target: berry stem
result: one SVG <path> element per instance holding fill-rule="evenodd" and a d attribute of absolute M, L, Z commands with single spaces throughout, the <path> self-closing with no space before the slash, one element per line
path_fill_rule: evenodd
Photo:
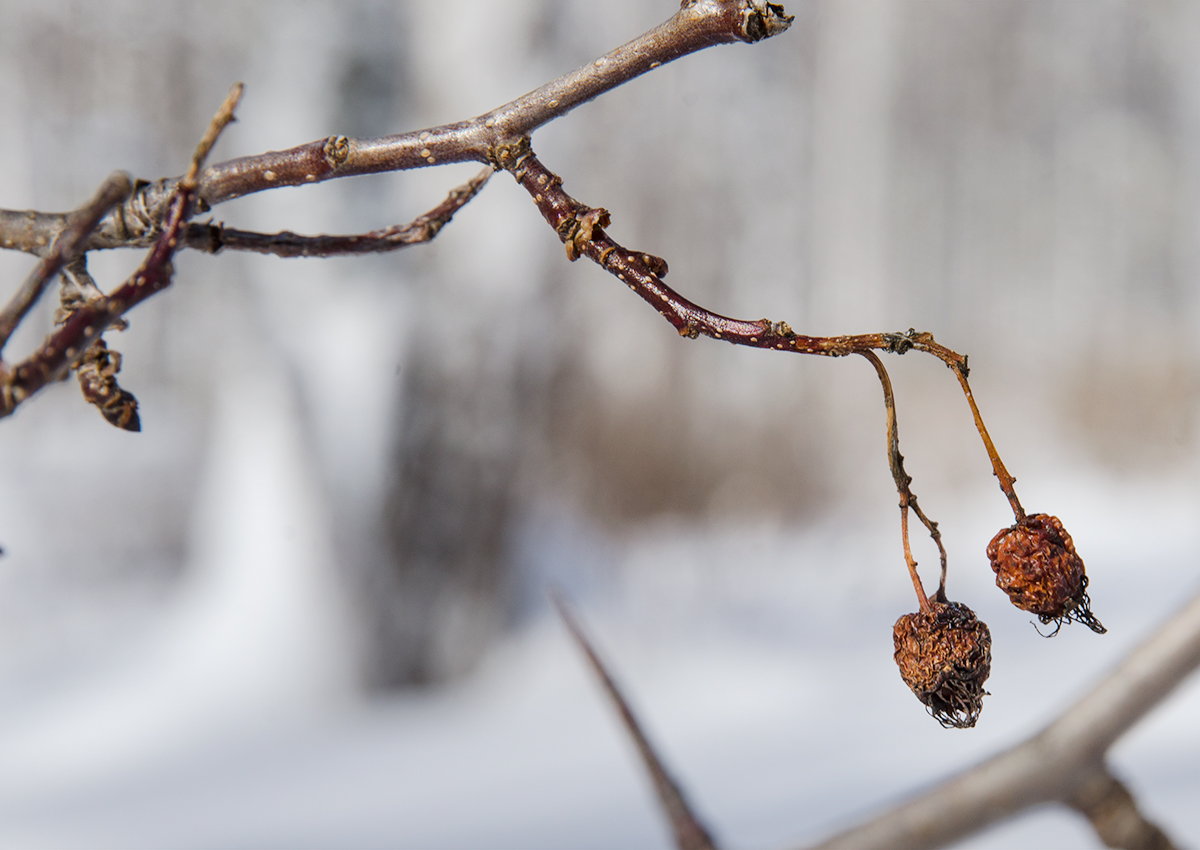
<path fill-rule="evenodd" d="M 906 564 L 916 593 L 921 613 L 928 614 L 932 611 L 920 578 L 916 570 L 917 564 L 911 552 L 908 525 L 908 505 L 903 499 L 902 494 L 901 511 L 901 520 L 903 547 Z M 944 595 L 944 585 L 938 591 Z"/>
<path fill-rule="evenodd" d="M 889 465 L 900 497 L 900 503 L 903 546 L 906 563 L 923 613 L 930 613 L 929 602 L 916 569 L 917 564 L 911 552 L 908 524 L 908 512 L 910 507 L 926 527 L 939 550 L 941 565 L 941 579 L 936 597 L 939 601 L 946 602 L 945 587 L 947 564 L 947 555 L 936 523 L 929 519 L 920 508 L 910 486 L 912 479 L 904 470 L 903 457 L 899 450 L 898 427 L 893 390 L 889 375 L 883 363 L 874 352 L 868 350 L 858 352 L 872 364 L 879 378 L 883 392 L 887 419 Z"/>
<path fill-rule="evenodd" d="M 949 364 L 959 381 L 972 412 L 976 428 L 982 439 L 992 464 L 994 473 L 998 480 L 1000 488 L 1008 500 L 1013 510 L 1015 518 L 1018 522 L 1025 518 L 1025 512 L 1015 492 L 1013 485 L 1016 479 L 1009 473 L 999 455 L 984 423 L 968 382 L 965 364 L 961 365 Z"/>

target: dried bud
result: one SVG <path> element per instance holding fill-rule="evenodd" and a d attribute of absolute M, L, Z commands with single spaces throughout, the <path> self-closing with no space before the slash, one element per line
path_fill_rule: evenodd
<path fill-rule="evenodd" d="M 128 431 L 140 431 L 137 400 L 133 395 L 120 387 L 115 378 L 121 367 L 121 354 L 108 349 L 103 339 L 98 339 L 88 350 L 76 368 L 77 376 L 85 399 L 100 409 L 103 416 L 110 424 Z"/>
<path fill-rule="evenodd" d="M 1088 583 L 1083 561 L 1076 552 L 1071 538 L 1058 518 L 1044 514 L 1032 514 L 1025 517 L 1009 528 L 1001 530 L 987 546 L 987 556 L 997 576 L 996 583 L 1007 594 L 1014 605 L 1037 615 L 1042 623 L 1056 623 L 1055 634 L 1062 624 L 1074 621 L 1082 622 L 1098 634 L 1107 631 L 1092 614 L 1086 590 Z"/>
<path fill-rule="evenodd" d="M 972 610 L 958 602 L 943 603 L 930 599 L 930 613 L 919 612 L 903 615 L 894 626 L 894 657 L 904 681 L 927 708 L 930 714 L 945 727 L 966 728 L 974 726 L 982 709 L 983 685 L 990 673 L 991 657 L 991 635 L 986 624 L 978 620 Z"/>

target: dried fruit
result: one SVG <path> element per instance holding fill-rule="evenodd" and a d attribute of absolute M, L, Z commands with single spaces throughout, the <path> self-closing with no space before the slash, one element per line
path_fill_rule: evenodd
<path fill-rule="evenodd" d="M 1071 538 L 1058 518 L 1044 514 L 1033 514 L 1024 517 L 1012 526 L 999 532 L 987 546 L 987 556 L 997 576 L 996 583 L 1007 594 L 1014 605 L 1037 615 L 1042 624 L 1056 623 L 1055 634 L 1062 624 L 1078 620 L 1099 634 L 1107 631 L 1090 611 L 1090 601 L 1086 590 L 1088 582 L 1083 562 L 1076 552 Z"/>
<path fill-rule="evenodd" d="M 966 606 L 957 602 L 941 602 L 931 599 L 929 613 L 919 612 L 903 615 L 894 626 L 894 657 L 904 681 L 927 708 L 930 714 L 945 727 L 966 728 L 974 726 L 982 709 L 983 685 L 990 673 L 991 657 L 991 638 L 989 628 Z"/>

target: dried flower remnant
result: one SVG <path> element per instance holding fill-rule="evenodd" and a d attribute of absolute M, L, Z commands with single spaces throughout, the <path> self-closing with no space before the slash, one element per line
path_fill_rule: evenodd
<path fill-rule="evenodd" d="M 1017 607 L 1035 614 L 1043 624 L 1056 623 L 1055 634 L 1063 623 L 1079 621 L 1101 635 L 1107 631 L 1090 610 L 1090 601 L 1086 590 L 1088 582 L 1083 561 L 1075 550 L 1072 540 L 1057 517 L 1044 514 L 1032 514 L 1022 518 L 1012 526 L 997 533 L 987 547 L 987 556 L 997 576 L 996 583 Z"/>
<path fill-rule="evenodd" d="M 119 428 L 130 431 L 140 431 L 140 422 L 136 397 L 118 385 L 115 376 L 121 367 L 121 354 L 108 349 L 103 339 L 98 339 L 88 350 L 76 369 L 77 376 L 85 399 L 98 408 L 109 423 Z"/>
<path fill-rule="evenodd" d="M 919 611 L 902 616 L 894 626 L 894 657 L 904 681 L 927 708 L 930 714 L 945 727 L 969 728 L 974 726 L 982 709 L 982 699 L 988 693 L 982 688 L 991 671 L 991 636 L 987 625 L 978 619 L 970 608 L 958 602 L 941 602 L 931 598 L 928 612 Z"/>

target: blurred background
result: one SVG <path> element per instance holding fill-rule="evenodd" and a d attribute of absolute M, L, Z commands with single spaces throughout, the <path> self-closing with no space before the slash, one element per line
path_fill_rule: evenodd
<path fill-rule="evenodd" d="M 972 606 L 994 631 L 992 694 L 975 731 L 941 730 L 901 683 L 891 660 L 891 623 L 915 606 L 903 564 L 878 384 L 867 362 L 779 356 L 681 337 L 596 266 L 570 262 L 521 189 L 502 173 L 431 244 L 380 257 L 304 261 L 229 254 L 179 256 L 173 288 L 132 311 L 130 329 L 107 338 L 126 357 L 120 383 L 140 399 L 141 434 L 112 429 L 70 381 L 47 389 L 0 428 L 0 847 L 651 847 L 670 843 L 634 751 L 545 601 L 551 582 L 573 599 L 648 728 L 719 839 L 734 847 L 779 847 L 817 838 L 1038 729 L 1200 587 L 1200 2 L 789 2 L 795 26 L 766 43 L 713 48 L 662 68 L 538 131 L 533 146 L 574 197 L 612 210 L 614 239 L 667 258 L 678 291 L 727 316 L 781 319 L 812 335 L 922 329 L 970 357 L 974 390 L 1027 509 L 1060 515 L 1087 563 L 1103 637 L 1073 625 L 1046 641 L 994 586 L 983 549 L 1010 517 L 952 375 L 928 356 L 889 357 L 908 472 L 950 549 L 950 595 Z M 149 179 L 178 173 L 232 82 L 247 92 L 214 160 L 292 146 L 329 135 L 375 136 L 476 116 L 624 42 L 673 13 L 671 0 L 283 3 L 0 0 L 0 207 L 71 210 L 114 168 Z M 458 166 L 267 192 L 217 207 L 213 219 L 264 231 L 353 233 L 414 219 L 477 169 Z M 1193 679 L 1116 747 L 1112 761 L 1151 815 L 1181 842 L 1200 846 L 1200 688 Z M 1066 810 L 1043 810 L 973 838 L 962 847 L 1098 847 L 1088 825 Z M 10 360 L 32 349 L 52 325 L 50 297 L 8 346 Z M 102 287 L 116 286 L 141 257 L 116 251 L 89 261 Z M 5 298 L 33 261 L 0 254 Z M 917 545 L 927 583 L 936 581 L 936 554 L 926 540 Z"/>

